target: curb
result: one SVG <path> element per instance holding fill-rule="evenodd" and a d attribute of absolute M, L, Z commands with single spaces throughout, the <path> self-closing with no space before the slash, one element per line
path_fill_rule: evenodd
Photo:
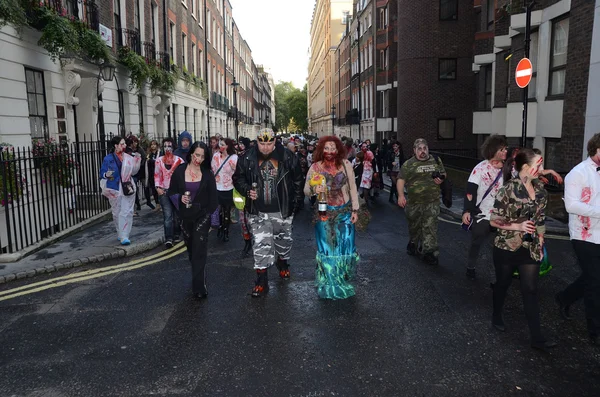
<path fill-rule="evenodd" d="M 164 236 L 162 230 L 150 234 L 148 240 L 142 243 L 119 247 L 110 252 L 82 258 L 62 263 L 58 263 L 53 265 L 48 265 L 34 269 L 6 275 L 0 277 L 0 284 L 4 284 L 9 282 L 26 278 L 31 278 L 43 274 L 54 272 L 60 270 L 74 268 L 89 264 L 98 263 L 106 260 L 132 256 L 152 249 L 160 245 L 164 242 Z"/>

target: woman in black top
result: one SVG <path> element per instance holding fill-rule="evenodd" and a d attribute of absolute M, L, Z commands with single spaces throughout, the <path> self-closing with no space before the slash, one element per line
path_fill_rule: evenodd
<path fill-rule="evenodd" d="M 152 140 L 148 149 L 146 157 L 145 173 L 146 177 L 145 190 L 145 194 L 146 202 L 147 206 L 154 210 L 156 208 L 151 202 L 151 197 L 154 197 L 155 202 L 159 207 L 159 198 L 156 189 L 154 180 L 155 162 L 160 155 L 159 150 L 159 144 L 157 140 Z"/>
<path fill-rule="evenodd" d="M 218 205 L 216 184 L 215 179 L 211 171 L 211 161 L 212 157 L 209 149 L 203 142 L 195 142 L 191 147 L 187 155 L 185 167 L 178 167 L 173 174 L 168 191 L 175 203 L 178 210 L 182 233 L 192 266 L 193 293 L 197 298 L 202 299 L 207 297 L 206 277 L 207 246 L 211 215 L 216 209 Z M 185 192 L 190 192 L 189 196 L 185 196 Z"/>

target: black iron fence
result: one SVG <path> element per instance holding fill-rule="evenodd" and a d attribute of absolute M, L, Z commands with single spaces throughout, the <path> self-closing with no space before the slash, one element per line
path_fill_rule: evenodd
<path fill-rule="evenodd" d="M 3 146 L 0 155 L 0 247 L 2 253 L 11 253 L 19 251 L 55 234 L 78 224 L 105 211 L 110 208 L 108 201 L 100 194 L 99 177 L 99 170 L 106 152 L 107 142 L 83 142 L 67 144 L 39 140 L 33 143 L 31 147 L 16 148 Z"/>
<path fill-rule="evenodd" d="M 99 27 L 99 16 L 98 7 L 95 2 L 95 0 L 22 0 L 25 5 L 27 6 L 26 11 L 29 17 L 34 17 L 36 8 L 39 7 L 43 7 L 51 9 L 55 11 L 60 15 L 66 17 L 72 17 L 73 19 L 81 21 L 85 26 L 94 31 L 98 31 Z"/>

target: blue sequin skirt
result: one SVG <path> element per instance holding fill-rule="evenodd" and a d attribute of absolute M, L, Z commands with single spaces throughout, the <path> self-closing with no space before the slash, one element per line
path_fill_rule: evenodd
<path fill-rule="evenodd" d="M 344 299 L 355 295 L 354 287 L 349 282 L 354 278 L 359 257 L 356 252 L 355 239 L 355 226 L 351 222 L 351 212 L 346 210 L 351 203 L 347 203 L 341 206 L 328 206 L 328 214 L 338 213 L 334 219 L 325 221 L 318 220 L 315 227 L 316 231 L 317 252 L 316 261 L 317 262 L 315 283 L 319 297 L 325 299 Z"/>

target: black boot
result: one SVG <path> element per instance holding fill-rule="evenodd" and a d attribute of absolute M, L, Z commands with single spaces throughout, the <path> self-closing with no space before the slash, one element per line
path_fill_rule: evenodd
<path fill-rule="evenodd" d="M 286 280 L 290 278 L 289 264 L 288 264 L 287 260 L 282 259 L 278 258 L 276 265 L 279 272 L 280 278 Z"/>
<path fill-rule="evenodd" d="M 267 269 L 256 269 L 257 277 L 255 285 L 251 292 L 252 297 L 260 297 L 266 295 L 269 289 L 268 282 Z"/>
<path fill-rule="evenodd" d="M 226 226 L 226 228 L 223 228 L 223 242 L 228 242 L 229 240 L 229 230 Z"/>
<path fill-rule="evenodd" d="M 245 241 L 245 245 L 242 254 L 242 256 L 245 257 L 249 256 L 252 250 L 252 240 L 250 239 L 246 239 Z"/>
<path fill-rule="evenodd" d="M 217 232 L 217 236 L 219 239 L 223 238 L 223 227 L 221 226 L 220 225 Z"/>

